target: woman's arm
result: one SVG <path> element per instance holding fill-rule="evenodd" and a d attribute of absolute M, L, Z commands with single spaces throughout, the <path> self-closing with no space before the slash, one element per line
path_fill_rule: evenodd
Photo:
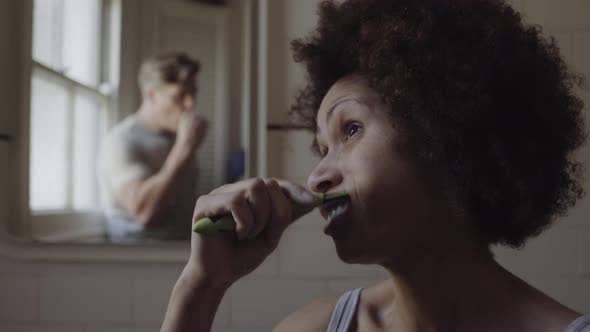
<path fill-rule="evenodd" d="M 191 243 L 191 253 L 187 264 L 173 290 L 161 332 L 209 332 L 216 312 L 225 292 L 233 283 L 249 273 L 261 264 L 276 248 L 283 231 L 300 215 L 294 215 L 291 206 L 293 201 L 299 204 L 313 206 L 316 202 L 316 198 L 304 188 L 286 181 L 277 182 L 273 179 L 250 179 L 220 187 L 208 194 L 199 197 L 196 204 L 193 221 L 205 217 L 232 214 L 236 222 L 236 231 L 209 236 L 193 233 Z"/>
<path fill-rule="evenodd" d="M 185 332 L 210 331 L 218 307 L 228 287 L 225 285 L 212 283 L 205 280 L 196 280 L 191 277 L 195 274 L 187 271 L 187 266 L 174 286 L 162 327 L 160 332 Z"/>

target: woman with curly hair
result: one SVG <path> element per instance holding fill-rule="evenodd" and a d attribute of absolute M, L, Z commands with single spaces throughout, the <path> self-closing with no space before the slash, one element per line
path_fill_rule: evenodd
<path fill-rule="evenodd" d="M 313 193 L 347 192 L 347 196 L 321 206 L 321 213 L 327 221 L 325 232 L 333 239 L 339 257 L 346 263 L 377 264 L 388 270 L 390 278 L 373 286 L 348 292 L 340 297 L 321 298 L 287 317 L 275 331 L 518 331 L 523 332 L 590 331 L 590 316 L 584 316 L 541 293 L 500 266 L 494 259 L 490 248 L 495 245 L 521 247 L 567 211 L 585 193 L 580 185 L 581 165 L 573 159 L 573 153 L 585 140 L 581 101 L 573 91 L 582 81 L 566 67 L 554 40 L 542 37 L 540 28 L 523 24 L 521 16 L 502 0 L 351 0 L 321 2 L 318 27 L 310 36 L 292 42 L 296 60 L 305 64 L 308 79 L 292 110 L 316 134 L 313 146 L 322 159 L 308 178 L 309 191 L 290 182 L 271 179 L 252 179 L 227 185 L 199 198 L 195 210 L 195 218 L 232 212 L 237 232 L 216 236 L 193 235 L 191 256 L 173 291 L 162 331 L 209 331 L 216 309 L 227 288 L 260 264 L 274 250 L 284 229 L 300 216 L 291 207 L 291 202 L 314 205 Z"/>

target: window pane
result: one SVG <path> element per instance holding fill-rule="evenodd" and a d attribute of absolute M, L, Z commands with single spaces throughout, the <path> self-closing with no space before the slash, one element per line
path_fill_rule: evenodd
<path fill-rule="evenodd" d="M 33 48 L 32 53 L 35 60 L 57 70 L 61 70 L 63 66 L 62 58 L 63 24 L 62 15 L 63 17 L 63 0 L 34 0 L 33 28 Z"/>
<path fill-rule="evenodd" d="M 66 179 L 67 165 L 66 143 L 67 105 L 67 90 L 57 82 L 38 74 L 34 73 L 32 79 L 31 92 L 32 96 L 31 103 L 31 133 L 30 142 L 31 146 L 30 167 L 30 206 L 32 210 L 47 209 L 62 209 L 66 207 L 67 183 Z"/>
<path fill-rule="evenodd" d="M 94 86 L 98 86 L 100 78 L 101 8 L 101 0 L 34 0 L 33 31 L 33 58 L 38 61 L 56 70 L 77 81 Z"/>
<path fill-rule="evenodd" d="M 101 132 L 103 120 L 101 115 L 105 113 L 101 109 L 102 102 L 94 96 L 80 91 L 76 95 L 74 107 L 74 125 L 73 142 L 74 146 L 73 167 L 73 208 L 86 210 L 91 209 L 99 209 L 99 203 L 97 195 L 98 188 L 96 181 L 96 160 L 98 152 L 98 142 Z"/>
<path fill-rule="evenodd" d="M 81 82 L 94 86 L 98 86 L 99 82 L 100 54 L 100 37 L 101 13 L 100 0 L 64 0 L 64 38 L 63 59 L 66 75 Z"/>

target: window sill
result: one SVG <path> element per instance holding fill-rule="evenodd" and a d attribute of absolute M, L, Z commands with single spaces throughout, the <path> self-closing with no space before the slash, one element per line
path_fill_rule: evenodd
<path fill-rule="evenodd" d="M 50 210 L 46 211 L 34 211 L 31 217 L 32 223 L 32 237 L 42 242 L 58 243 L 69 242 L 86 242 L 86 240 L 99 239 L 104 237 L 105 231 L 104 220 L 101 212 L 62 210 Z"/>
<path fill-rule="evenodd" d="M 33 236 L 27 239 L 16 237 L 8 233 L 4 229 L 0 229 L 0 256 L 29 261 L 45 261 L 91 263 L 116 262 L 151 263 L 187 263 L 190 251 L 190 242 L 137 242 L 115 243 L 97 240 L 104 232 L 104 222 L 101 212 L 47 211 L 41 212 L 37 211 L 31 216 L 32 222 Z"/>
<path fill-rule="evenodd" d="M 138 243 L 115 244 L 95 243 L 46 243 L 31 239 L 18 238 L 8 233 L 4 230 L 0 230 L 0 255 L 13 259 L 37 262 L 46 262 L 50 261 L 59 262 L 92 263 L 172 263 L 181 264 L 187 262 L 190 252 L 190 243 L 184 242 Z"/>

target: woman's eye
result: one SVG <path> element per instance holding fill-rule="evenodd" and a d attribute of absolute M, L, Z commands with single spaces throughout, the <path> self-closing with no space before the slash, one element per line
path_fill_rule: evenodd
<path fill-rule="evenodd" d="M 348 124 L 347 123 L 345 131 L 346 137 L 348 139 L 353 137 L 360 129 L 360 127 L 358 123 L 353 122 Z"/>

